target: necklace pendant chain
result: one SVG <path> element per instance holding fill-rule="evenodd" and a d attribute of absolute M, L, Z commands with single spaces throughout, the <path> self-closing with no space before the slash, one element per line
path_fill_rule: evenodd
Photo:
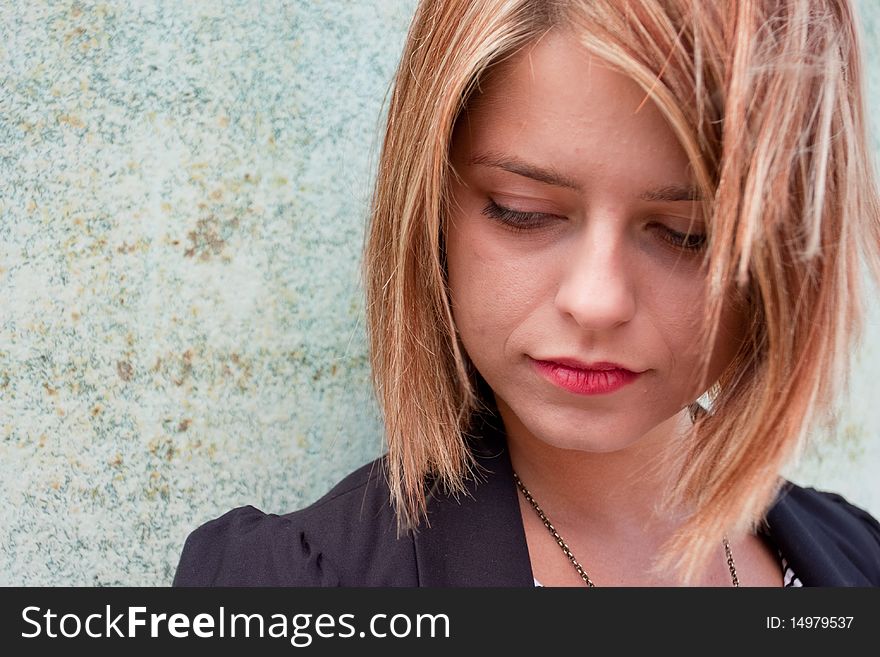
<path fill-rule="evenodd" d="M 723 536 L 723 542 L 727 559 L 727 562 L 732 579 L 732 585 L 739 588 L 739 584 L 734 561 L 730 546 L 727 537 Z"/>
<path fill-rule="evenodd" d="M 572 564 L 581 578 L 588 587 L 596 586 L 584 570 L 567 545 L 529 491 L 524 485 L 517 474 L 513 472 L 514 478 L 519 490 L 530 504 L 563 552 Z M 728 539 L 724 535 L 723 543 L 733 586 L 739 588 L 739 584 L 734 561 Z"/>

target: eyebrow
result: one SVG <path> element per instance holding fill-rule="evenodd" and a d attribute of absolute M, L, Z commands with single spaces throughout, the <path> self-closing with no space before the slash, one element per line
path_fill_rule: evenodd
<path fill-rule="evenodd" d="M 540 167 L 514 157 L 490 152 L 476 155 L 470 159 L 470 164 L 497 168 L 550 185 L 580 191 L 582 186 L 576 181 L 562 174 L 551 167 Z M 701 201 L 701 195 L 696 187 L 689 185 L 665 185 L 643 191 L 637 198 L 646 201 L 664 201 L 668 202 L 685 201 Z"/>
<path fill-rule="evenodd" d="M 577 182 L 563 175 L 550 167 L 544 168 L 533 165 L 514 157 L 507 156 L 492 152 L 475 155 L 470 161 L 471 164 L 479 165 L 502 169 L 512 173 L 526 177 L 550 185 L 567 188 L 578 191 L 582 188 Z"/>
<path fill-rule="evenodd" d="M 670 185 L 654 188 L 646 191 L 639 195 L 639 199 L 647 201 L 698 201 L 702 199 L 698 189 L 696 187 L 688 185 Z"/>

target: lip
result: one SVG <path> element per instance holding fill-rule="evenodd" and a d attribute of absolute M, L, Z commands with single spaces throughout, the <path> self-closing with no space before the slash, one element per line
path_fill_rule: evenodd
<path fill-rule="evenodd" d="M 635 372 L 615 363 L 605 361 L 590 363 L 585 363 L 571 358 L 555 358 L 551 360 L 539 360 L 533 359 L 533 363 L 539 374 L 555 385 L 575 394 L 588 395 L 609 394 L 616 391 L 634 381 L 640 376 L 641 372 Z"/>

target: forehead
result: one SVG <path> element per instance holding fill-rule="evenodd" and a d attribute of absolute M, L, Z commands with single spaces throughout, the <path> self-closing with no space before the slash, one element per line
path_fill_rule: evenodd
<path fill-rule="evenodd" d="M 655 185 L 683 182 L 689 178 L 687 157 L 658 107 L 638 84 L 590 53 L 565 32 L 551 31 L 491 71 L 465 111 L 453 145 L 455 154 L 469 158 L 487 153 L 503 153 L 548 165 L 576 180 L 598 180 L 604 183 L 630 177 L 634 183 Z"/>

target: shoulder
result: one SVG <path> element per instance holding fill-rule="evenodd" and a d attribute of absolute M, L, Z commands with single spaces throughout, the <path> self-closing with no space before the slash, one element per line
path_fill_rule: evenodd
<path fill-rule="evenodd" d="M 411 585 L 410 576 L 414 577 L 413 539 L 405 534 L 398 538 L 396 523 L 382 466 L 382 459 L 376 459 L 348 475 L 320 499 L 303 509 L 282 515 L 267 514 L 251 506 L 240 507 L 204 524 L 191 533 L 185 543 L 174 580 L 174 586 L 380 586 Z"/>
<path fill-rule="evenodd" d="M 802 554 L 819 563 L 827 560 L 826 568 L 836 570 L 834 574 L 850 582 L 864 582 L 880 587 L 880 522 L 866 510 L 852 503 L 840 494 L 808 486 L 804 487 L 787 481 L 783 486 L 768 517 L 774 536 L 783 542 L 782 550 L 793 555 Z"/>
<path fill-rule="evenodd" d="M 782 491 L 788 501 L 812 524 L 830 534 L 837 534 L 845 538 L 846 542 L 855 544 L 869 553 L 877 553 L 880 549 L 880 522 L 866 510 L 849 502 L 846 498 L 835 492 L 820 490 L 810 486 L 804 487 L 788 482 Z"/>

